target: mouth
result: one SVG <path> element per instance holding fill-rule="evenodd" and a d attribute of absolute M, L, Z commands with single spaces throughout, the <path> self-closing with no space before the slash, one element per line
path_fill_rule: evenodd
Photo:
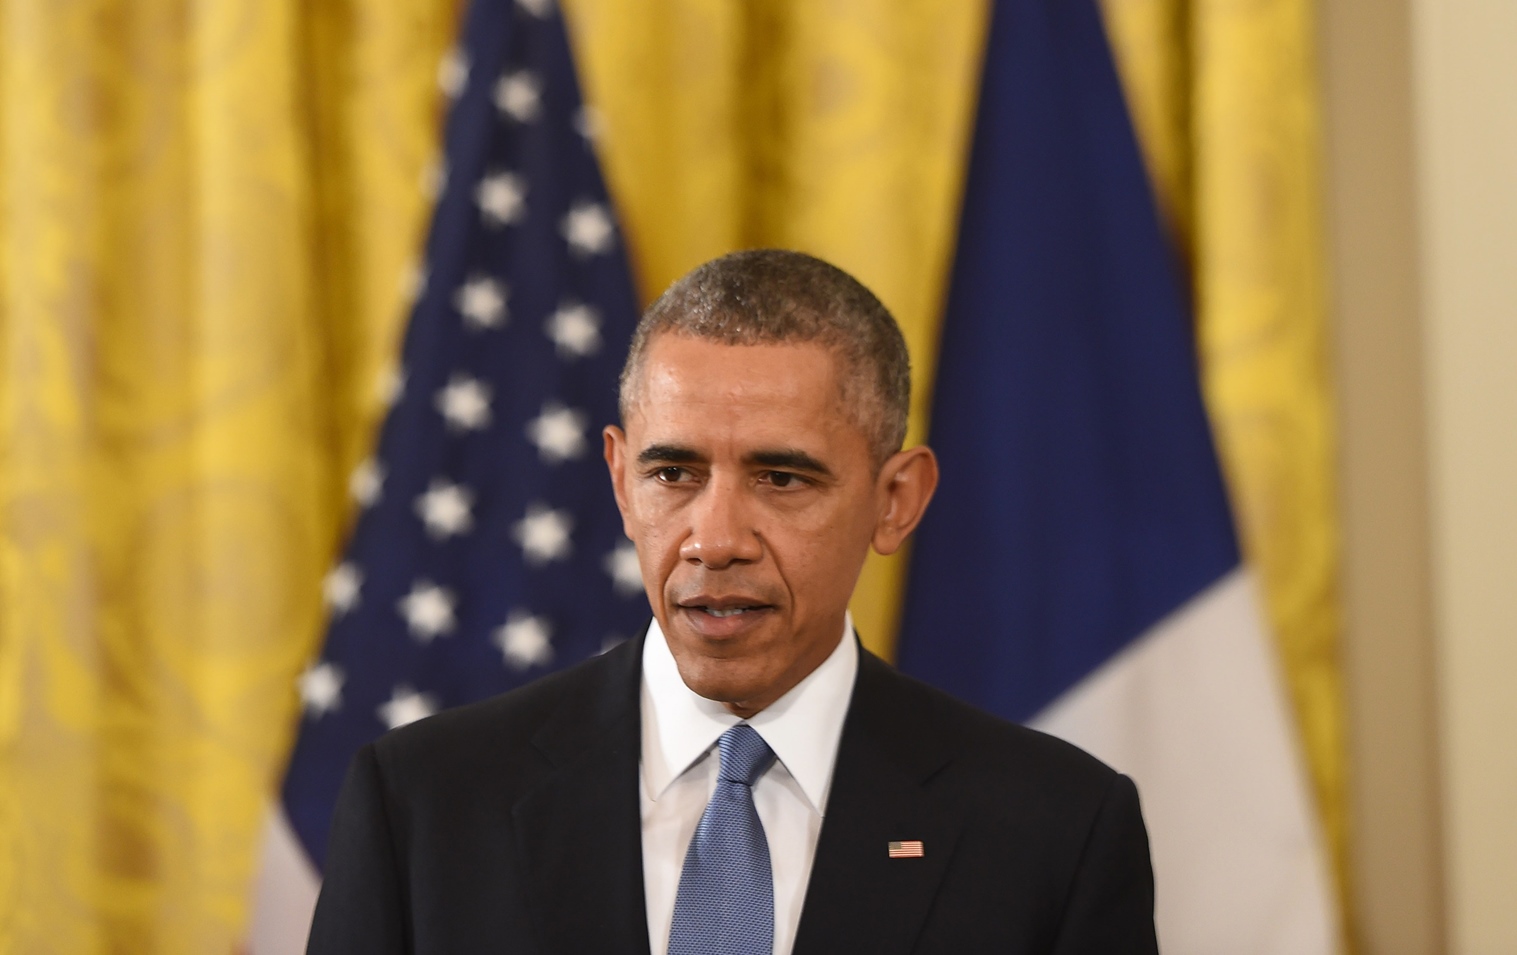
<path fill-rule="evenodd" d="M 735 603 L 731 602 L 713 603 L 706 603 L 694 601 L 678 603 L 680 610 L 699 612 L 718 618 L 725 618 L 759 612 L 766 610 L 773 609 L 771 605 L 756 603 Z"/>
<path fill-rule="evenodd" d="M 711 637 L 721 637 L 730 636 L 741 632 L 769 612 L 775 610 L 775 606 L 745 597 L 711 597 L 701 595 L 677 603 L 676 607 L 698 632 Z"/>
<path fill-rule="evenodd" d="M 750 604 L 731 606 L 726 606 L 703 604 L 681 604 L 682 609 L 703 611 L 717 617 L 724 617 L 762 610 L 769 609 L 769 605 L 759 604 Z"/>

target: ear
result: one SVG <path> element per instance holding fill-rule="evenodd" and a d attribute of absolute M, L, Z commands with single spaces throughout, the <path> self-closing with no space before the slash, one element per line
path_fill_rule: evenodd
<path fill-rule="evenodd" d="M 884 465 L 877 480 L 876 495 L 879 504 L 878 517 L 872 541 L 873 548 L 882 555 L 890 555 L 896 552 L 919 523 L 937 486 L 939 473 L 934 453 L 927 446 L 919 446 L 896 453 Z"/>
<path fill-rule="evenodd" d="M 609 472 L 615 499 L 623 520 L 624 534 L 631 538 L 631 530 L 628 518 L 629 511 L 625 468 L 627 448 L 627 438 L 622 429 L 614 425 L 608 425 L 603 430 L 604 456 Z"/>

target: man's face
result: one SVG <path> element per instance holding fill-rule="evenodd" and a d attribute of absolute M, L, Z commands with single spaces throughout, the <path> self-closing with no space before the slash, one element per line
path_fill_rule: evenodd
<path fill-rule="evenodd" d="M 841 635 L 846 607 L 866 554 L 892 508 L 889 465 L 877 474 L 865 435 L 843 406 L 839 364 L 830 350 L 815 344 L 732 346 L 665 333 L 653 340 L 645 356 L 639 399 L 629 414 L 625 430 L 606 428 L 606 454 L 626 532 L 636 545 L 648 597 L 687 686 L 745 716 L 764 708 L 805 677 L 831 653 Z"/>

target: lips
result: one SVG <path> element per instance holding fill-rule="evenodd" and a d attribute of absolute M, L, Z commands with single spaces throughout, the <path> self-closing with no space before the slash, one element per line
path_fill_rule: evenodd
<path fill-rule="evenodd" d="M 757 598 L 744 595 L 729 595 L 719 596 L 702 594 L 679 601 L 676 605 L 682 615 L 697 631 L 706 636 L 716 638 L 732 636 L 741 633 L 775 608 Z"/>
<path fill-rule="evenodd" d="M 698 598 L 681 602 L 677 605 L 683 610 L 703 612 L 718 618 L 723 618 L 772 608 L 772 606 L 756 600 L 748 600 L 740 598 L 730 599 Z"/>

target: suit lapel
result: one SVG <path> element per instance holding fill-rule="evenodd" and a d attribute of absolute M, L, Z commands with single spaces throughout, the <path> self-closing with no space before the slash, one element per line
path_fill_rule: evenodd
<path fill-rule="evenodd" d="M 548 776 L 519 799 L 512 809 L 537 928 L 545 951 L 645 954 L 649 951 L 643 883 L 639 797 L 640 716 L 639 695 L 642 640 L 635 640 L 612 652 L 601 681 L 588 687 L 586 693 L 566 699 L 533 741 L 553 767 Z"/>
<path fill-rule="evenodd" d="M 885 663 L 861 651 L 859 672 L 839 748 L 833 780 L 793 954 L 822 955 L 843 951 L 864 951 L 881 955 L 911 951 L 953 853 L 961 823 L 952 809 L 936 803 L 924 783 L 948 761 L 946 742 L 935 737 L 923 714 L 902 711 L 890 684 L 901 679 Z M 888 843 L 919 839 L 923 844 L 922 858 L 889 858 Z"/>

